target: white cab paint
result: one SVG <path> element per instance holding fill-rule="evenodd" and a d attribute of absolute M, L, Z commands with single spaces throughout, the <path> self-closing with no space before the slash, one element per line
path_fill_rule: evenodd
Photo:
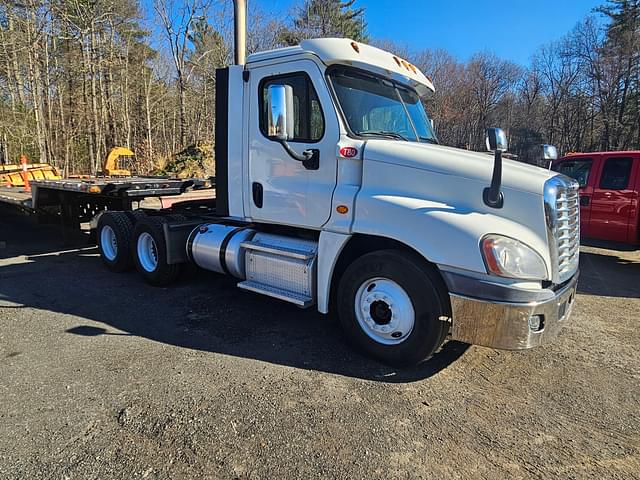
<path fill-rule="evenodd" d="M 390 77 L 403 83 L 411 85 L 421 95 L 434 91 L 433 83 L 427 76 L 416 67 L 400 57 L 391 53 L 369 45 L 342 38 L 319 38 L 304 40 L 297 46 L 254 53 L 248 57 L 248 63 L 276 61 L 280 61 L 284 58 L 305 53 L 315 55 L 327 66 L 335 64 L 350 65 Z M 357 51 L 352 45 L 357 45 Z"/>
<path fill-rule="evenodd" d="M 331 198 L 336 185 L 336 159 L 334 153 L 340 134 L 337 116 L 319 66 L 314 61 L 306 59 L 289 59 L 288 62 L 251 68 L 250 85 L 249 126 L 249 173 L 245 190 L 251 193 L 253 182 L 261 183 L 263 190 L 263 207 L 258 209 L 250 195 L 245 208 L 252 221 L 290 225 L 317 229 L 327 222 L 331 214 Z M 314 143 L 288 142 L 298 154 L 307 149 L 320 149 L 320 165 L 318 170 L 307 170 L 301 163 L 288 155 L 281 144 L 268 138 L 261 133 L 259 122 L 260 115 L 259 92 L 260 84 L 265 78 L 299 72 L 305 72 L 312 81 L 323 110 L 325 128 L 324 135 L 320 141 Z"/>
<path fill-rule="evenodd" d="M 319 312 L 324 314 L 328 313 L 331 288 L 331 282 L 336 263 L 342 251 L 351 237 L 351 236 L 338 233 L 323 231 L 320 235 L 318 247 L 317 280 L 317 307 Z"/>
<path fill-rule="evenodd" d="M 242 192 L 245 184 L 246 159 L 245 148 L 246 142 L 243 138 L 243 131 L 246 136 L 245 120 L 244 97 L 245 83 L 242 78 L 243 66 L 234 65 L 229 67 L 228 112 L 228 184 L 229 216 L 240 218 L 245 217 Z"/>
<path fill-rule="evenodd" d="M 363 167 L 363 185 L 357 197 L 353 232 L 384 236 L 397 240 L 411 247 L 433 263 L 476 272 L 486 272 L 479 248 L 480 239 L 487 233 L 497 233 L 515 238 L 529 245 L 542 255 L 549 267 L 551 261 L 547 241 L 543 199 L 541 194 L 545 180 L 553 175 L 545 170 L 513 162 L 505 162 L 503 176 L 504 208 L 498 209 L 487 207 L 482 201 L 482 190 L 489 185 L 492 163 L 490 156 L 437 146 L 387 140 L 369 140 L 365 148 Z"/>
<path fill-rule="evenodd" d="M 362 161 L 365 142 L 361 140 L 350 139 L 344 134 L 336 147 L 337 169 L 337 185 L 332 198 L 332 205 L 331 216 L 329 220 L 324 226 L 325 230 L 344 233 L 351 233 L 352 229 L 355 207 L 355 202 L 356 196 L 360 189 L 362 184 Z M 340 153 L 343 148 L 355 149 L 357 153 L 355 157 L 346 157 Z M 347 206 L 348 211 L 342 214 L 340 210 Z"/>

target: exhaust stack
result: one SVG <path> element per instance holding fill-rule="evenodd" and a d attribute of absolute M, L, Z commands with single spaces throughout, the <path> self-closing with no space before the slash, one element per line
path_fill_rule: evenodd
<path fill-rule="evenodd" d="M 246 61 L 246 32 L 247 28 L 246 13 L 247 10 L 246 5 L 246 0 L 234 0 L 234 38 L 235 42 L 234 49 L 234 61 L 236 65 L 245 65 Z"/>

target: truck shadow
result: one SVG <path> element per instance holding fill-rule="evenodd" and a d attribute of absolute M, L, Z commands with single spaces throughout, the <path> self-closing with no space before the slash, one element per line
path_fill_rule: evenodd
<path fill-rule="evenodd" d="M 67 249 L 76 249 L 88 246 L 88 234 L 78 231 L 66 230 L 55 224 L 42 225 L 37 223 L 37 217 L 33 215 L 27 215 L 10 206 L 0 204 L 0 259 L 17 256 L 46 254 Z"/>
<path fill-rule="evenodd" d="M 640 284 L 638 280 L 640 276 L 640 256 L 634 255 L 625 255 L 629 258 L 620 257 L 616 251 L 605 251 L 601 253 L 580 251 L 580 277 L 578 285 L 578 293 L 588 295 L 631 298 L 640 298 Z"/>
<path fill-rule="evenodd" d="M 623 252 L 632 252 L 637 250 L 639 248 L 637 246 L 623 243 L 602 240 L 584 237 L 580 237 L 580 242 L 581 246 L 586 246 L 618 251 Z"/>
<path fill-rule="evenodd" d="M 61 242 L 48 240 L 46 231 L 35 225 L 28 226 L 29 235 L 6 229 L 4 218 L 0 222 L 0 232 L 9 238 L 9 260 L 0 261 L 0 310 L 7 309 L 9 319 L 18 308 L 28 307 L 80 317 L 78 325 L 66 330 L 69 334 L 83 336 L 89 343 L 95 336 L 112 335 L 139 337 L 180 347 L 252 359 L 277 364 L 381 382 L 398 383 L 418 381 L 441 372 L 463 355 L 469 345 L 450 341 L 429 361 L 417 367 L 405 369 L 396 369 L 379 363 L 354 351 L 346 342 L 336 320 L 319 314 L 312 310 L 301 310 L 292 305 L 238 290 L 233 279 L 189 267 L 178 282 L 170 288 L 156 288 L 145 285 L 135 272 L 116 274 L 107 271 L 101 264 L 96 248 L 88 248 L 80 237 L 77 250 L 56 251 Z M 101 324 L 84 323 L 83 319 Z"/>

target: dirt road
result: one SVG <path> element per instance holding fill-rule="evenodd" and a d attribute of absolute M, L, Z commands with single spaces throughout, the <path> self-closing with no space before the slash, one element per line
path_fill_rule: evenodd
<path fill-rule="evenodd" d="M 94 248 L 64 244 L 55 230 L 3 212 L 0 216 L 0 479 L 346 478 L 464 478 L 640 478 L 640 254 L 583 248 L 578 301 L 570 324 L 553 345 L 517 354 L 449 342 L 431 362 L 413 370 L 397 371 L 356 354 L 346 345 L 335 322 L 321 315 L 240 291 L 231 279 L 191 269 L 174 288 L 158 289 L 144 285 L 135 273 L 115 275 L 104 270 Z"/>

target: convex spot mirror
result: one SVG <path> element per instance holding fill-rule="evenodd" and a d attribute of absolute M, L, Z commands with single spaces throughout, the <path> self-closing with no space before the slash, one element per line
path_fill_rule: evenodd
<path fill-rule="evenodd" d="M 291 140 L 294 136 L 294 110 L 293 89 L 290 85 L 272 84 L 267 88 L 268 122 L 268 130 L 267 134 L 270 138 L 283 141 Z"/>
<path fill-rule="evenodd" d="M 502 129 L 498 128 L 488 128 L 487 131 L 486 142 L 487 150 L 493 152 L 500 151 L 502 152 L 507 150 L 508 146 L 506 135 Z"/>
<path fill-rule="evenodd" d="M 558 155 L 556 147 L 552 145 L 544 144 L 542 147 L 543 152 L 542 152 L 544 161 L 545 160 L 556 160 L 558 157 Z"/>

